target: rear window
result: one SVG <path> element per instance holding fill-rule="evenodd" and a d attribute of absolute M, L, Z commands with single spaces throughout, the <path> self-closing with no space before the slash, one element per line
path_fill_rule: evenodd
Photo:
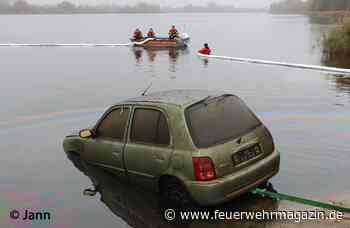
<path fill-rule="evenodd" d="M 193 141 L 198 148 L 203 148 L 212 146 L 236 138 L 245 134 L 262 124 L 243 102 L 243 101 L 236 97 L 231 95 L 226 95 L 201 102 L 188 107 L 185 112 L 187 124 L 189 128 Z"/>

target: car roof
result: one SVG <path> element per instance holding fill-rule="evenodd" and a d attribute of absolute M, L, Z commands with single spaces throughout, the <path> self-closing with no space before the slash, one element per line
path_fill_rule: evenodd
<path fill-rule="evenodd" d="M 212 98 L 228 94 L 223 92 L 218 91 L 198 90 L 170 90 L 168 91 L 156 92 L 126 100 L 121 103 L 142 103 L 147 102 L 168 104 L 180 106 L 187 106 L 208 98 Z"/>

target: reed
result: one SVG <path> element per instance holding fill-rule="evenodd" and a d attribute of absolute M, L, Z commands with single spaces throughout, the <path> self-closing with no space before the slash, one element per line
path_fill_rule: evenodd
<path fill-rule="evenodd" d="M 346 57 L 350 57 L 350 18 L 348 18 L 344 20 L 344 21 L 341 25 L 332 30 L 329 34 L 324 37 L 323 42 L 324 51 L 328 58 Z"/>

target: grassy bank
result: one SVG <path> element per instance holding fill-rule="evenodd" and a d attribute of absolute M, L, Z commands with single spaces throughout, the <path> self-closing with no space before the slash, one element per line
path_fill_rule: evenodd
<path fill-rule="evenodd" d="M 350 17 L 344 17 L 337 27 L 332 30 L 329 34 L 325 35 L 323 41 L 324 53 L 324 57 L 326 62 L 337 62 L 346 60 L 344 66 L 345 64 L 347 65 L 349 64 L 350 50 Z M 343 65 L 339 63 L 335 65 Z"/>

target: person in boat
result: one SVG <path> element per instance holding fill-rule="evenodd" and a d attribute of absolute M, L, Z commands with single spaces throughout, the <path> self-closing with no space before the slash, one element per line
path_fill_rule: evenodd
<path fill-rule="evenodd" d="M 153 29 L 151 28 L 150 28 L 147 34 L 147 38 L 155 38 L 155 33 Z"/>
<path fill-rule="evenodd" d="M 138 41 L 143 39 L 144 38 L 142 33 L 140 29 L 137 28 L 134 33 L 133 38 L 135 41 Z"/>
<path fill-rule="evenodd" d="M 171 29 L 169 31 L 169 37 L 170 39 L 174 39 L 179 37 L 179 33 L 174 24 Z"/>
<path fill-rule="evenodd" d="M 206 43 L 205 43 L 203 48 L 198 51 L 200 53 L 206 55 L 210 55 L 211 54 L 211 50 L 208 44 Z"/>

